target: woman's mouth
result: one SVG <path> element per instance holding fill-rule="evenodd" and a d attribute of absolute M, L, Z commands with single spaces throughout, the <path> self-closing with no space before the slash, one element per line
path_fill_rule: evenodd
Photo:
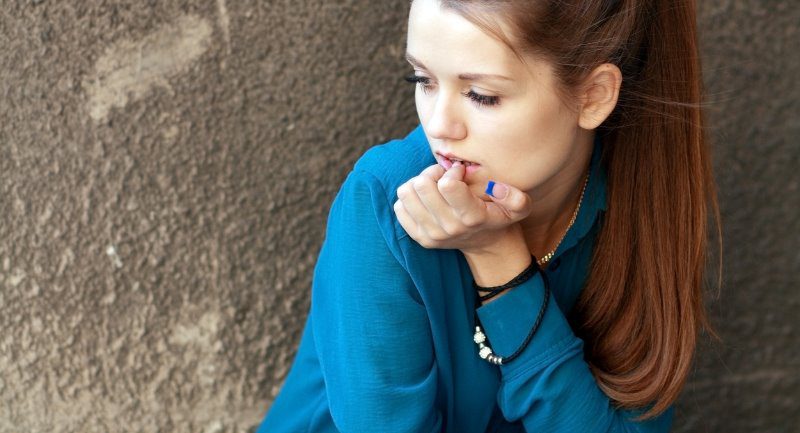
<path fill-rule="evenodd" d="M 465 168 L 465 175 L 473 173 L 480 168 L 480 164 L 470 161 L 459 159 L 455 157 L 449 158 L 443 155 L 436 153 L 435 155 L 438 163 L 446 170 L 450 169 L 456 161 L 460 162 Z"/>

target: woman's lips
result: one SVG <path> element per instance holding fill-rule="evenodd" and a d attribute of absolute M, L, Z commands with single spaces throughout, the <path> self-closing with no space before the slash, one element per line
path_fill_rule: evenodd
<path fill-rule="evenodd" d="M 449 170 L 453 165 L 453 161 L 442 155 L 437 153 L 435 156 L 437 161 L 445 170 Z M 469 166 L 465 166 L 465 176 L 469 175 L 476 172 L 481 167 L 480 164 L 475 163 L 471 161 Z"/>

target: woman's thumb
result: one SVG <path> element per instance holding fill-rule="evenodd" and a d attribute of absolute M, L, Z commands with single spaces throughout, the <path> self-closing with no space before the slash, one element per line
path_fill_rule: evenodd
<path fill-rule="evenodd" d="M 502 207 L 507 217 L 514 221 L 520 220 L 529 215 L 531 208 L 531 200 L 529 195 L 518 189 L 503 183 L 489 181 L 485 193 L 491 197 L 493 201 Z"/>
<path fill-rule="evenodd" d="M 496 199 L 498 199 L 494 201 L 503 200 L 508 194 L 508 187 L 504 184 L 495 182 L 490 180 L 488 183 L 486 190 L 486 194 Z"/>

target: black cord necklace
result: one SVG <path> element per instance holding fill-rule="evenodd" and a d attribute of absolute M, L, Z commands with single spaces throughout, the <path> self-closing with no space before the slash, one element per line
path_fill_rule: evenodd
<path fill-rule="evenodd" d="M 474 319 L 475 325 L 474 342 L 479 346 L 479 356 L 491 363 L 497 365 L 507 364 L 517 358 L 524 350 L 527 347 L 540 326 L 549 301 L 550 293 L 550 284 L 549 279 L 546 273 L 542 272 L 535 257 L 532 255 L 532 262 L 530 266 L 524 270 L 516 277 L 507 283 L 501 286 L 485 288 L 478 286 L 473 279 L 473 287 L 478 291 L 490 292 L 486 295 L 480 296 L 476 296 L 475 304 Z M 486 335 L 483 333 L 481 324 L 476 310 L 481 306 L 481 302 L 496 296 L 504 291 L 517 286 L 523 283 L 534 276 L 537 272 L 541 273 L 544 284 L 544 300 L 536 319 L 535 323 L 522 344 L 515 352 L 508 356 L 504 356 L 496 355 L 488 344 Z"/>

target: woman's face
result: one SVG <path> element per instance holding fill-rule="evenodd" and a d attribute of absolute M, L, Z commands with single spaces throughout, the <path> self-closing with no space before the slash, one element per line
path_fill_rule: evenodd
<path fill-rule="evenodd" d="M 438 0 L 415 0 L 411 7 L 408 26 L 407 53 L 418 81 L 415 94 L 416 106 L 421 123 L 437 161 L 448 169 L 450 162 L 441 155 L 452 154 L 457 158 L 479 164 L 467 170 L 464 180 L 476 195 L 485 199 L 484 189 L 489 180 L 504 182 L 530 193 L 535 200 L 563 181 L 562 172 L 574 172 L 578 177 L 586 158 L 575 158 L 576 152 L 592 152 L 585 139 L 579 140 L 578 114 L 565 107 L 555 93 L 555 81 L 549 64 L 531 57 L 523 64 L 506 45 L 456 13 L 440 7 Z"/>

